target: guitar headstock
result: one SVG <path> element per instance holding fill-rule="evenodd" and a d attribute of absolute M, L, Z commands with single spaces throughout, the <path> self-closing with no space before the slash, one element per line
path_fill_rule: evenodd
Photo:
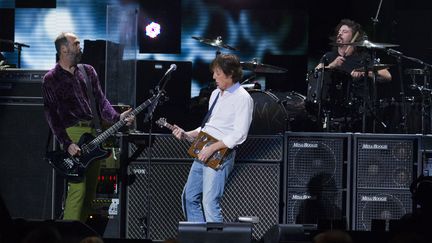
<path fill-rule="evenodd" d="M 167 123 L 167 122 L 166 118 L 162 117 L 158 119 L 155 123 L 158 125 L 162 128 L 162 127 L 166 127 Z"/>

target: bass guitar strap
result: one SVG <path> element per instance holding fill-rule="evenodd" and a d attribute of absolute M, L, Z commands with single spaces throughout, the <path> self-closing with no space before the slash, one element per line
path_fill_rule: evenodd
<path fill-rule="evenodd" d="M 96 130 L 96 134 L 98 134 L 102 133 L 101 125 L 101 121 L 100 119 L 98 110 L 96 105 L 95 98 L 93 94 L 93 87 L 91 83 L 91 80 L 89 80 L 88 76 L 83 64 L 79 64 L 77 65 L 79 69 L 84 76 L 85 81 L 87 88 L 87 95 L 90 100 L 93 117 L 92 123 L 94 127 Z"/>

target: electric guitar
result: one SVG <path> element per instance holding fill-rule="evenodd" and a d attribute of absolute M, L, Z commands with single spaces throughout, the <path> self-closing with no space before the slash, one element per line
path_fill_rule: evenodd
<path fill-rule="evenodd" d="M 81 152 L 79 156 L 71 156 L 67 151 L 61 150 L 47 152 L 44 159 L 59 173 L 72 181 L 78 182 L 83 180 L 85 171 L 90 164 L 95 161 L 107 158 L 111 155 L 110 150 L 105 149 L 102 147 L 102 143 L 116 132 L 127 123 L 125 120 L 120 120 L 96 137 L 89 133 L 84 133 L 80 138 L 77 144 L 80 148 Z M 155 100 L 158 96 L 153 96 L 129 113 L 129 116 L 135 116 L 143 110 Z"/>
<path fill-rule="evenodd" d="M 194 158 L 198 158 L 198 155 L 203 148 L 212 144 L 218 141 L 218 140 L 205 132 L 201 131 L 195 139 L 190 137 L 186 136 L 186 140 L 192 143 L 188 150 L 188 154 Z M 230 150 L 229 148 L 224 148 L 217 151 L 204 162 L 209 167 L 216 170 L 220 168 L 223 162 L 223 160 L 228 154 Z M 165 118 L 160 118 L 155 123 L 161 127 L 166 127 L 172 131 L 174 130 L 174 126 L 168 123 Z"/>

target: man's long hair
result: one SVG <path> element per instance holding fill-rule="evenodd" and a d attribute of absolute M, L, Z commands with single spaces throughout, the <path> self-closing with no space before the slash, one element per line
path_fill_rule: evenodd
<path fill-rule="evenodd" d="M 366 34 L 363 30 L 361 25 L 358 23 L 352 20 L 348 19 L 342 19 L 335 28 L 334 31 L 333 35 L 329 38 L 332 42 L 336 43 L 336 42 L 340 27 L 344 25 L 345 25 L 352 29 L 353 36 L 354 38 L 355 33 L 358 32 L 359 32 L 356 42 L 359 41 L 367 39 L 367 35 Z M 358 55 L 359 49 L 357 48 L 356 47 L 354 53 Z M 338 47 L 336 46 L 334 46 L 332 50 L 336 51 Z"/>

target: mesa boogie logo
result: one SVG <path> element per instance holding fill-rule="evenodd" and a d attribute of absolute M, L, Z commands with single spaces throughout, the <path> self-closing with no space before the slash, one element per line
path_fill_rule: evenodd
<path fill-rule="evenodd" d="M 292 200 L 301 200 L 316 199 L 316 198 L 306 194 L 293 194 L 291 197 Z"/>
<path fill-rule="evenodd" d="M 316 143 L 308 143 L 306 142 L 302 143 L 297 142 L 293 143 L 292 147 L 295 148 L 318 148 L 319 145 Z"/>
<path fill-rule="evenodd" d="M 386 144 L 362 144 L 362 149 L 367 149 L 382 150 L 386 150 L 388 149 L 388 145 Z"/>
<path fill-rule="evenodd" d="M 387 197 L 385 196 L 362 196 L 361 199 L 361 201 L 368 202 L 387 202 Z"/>

